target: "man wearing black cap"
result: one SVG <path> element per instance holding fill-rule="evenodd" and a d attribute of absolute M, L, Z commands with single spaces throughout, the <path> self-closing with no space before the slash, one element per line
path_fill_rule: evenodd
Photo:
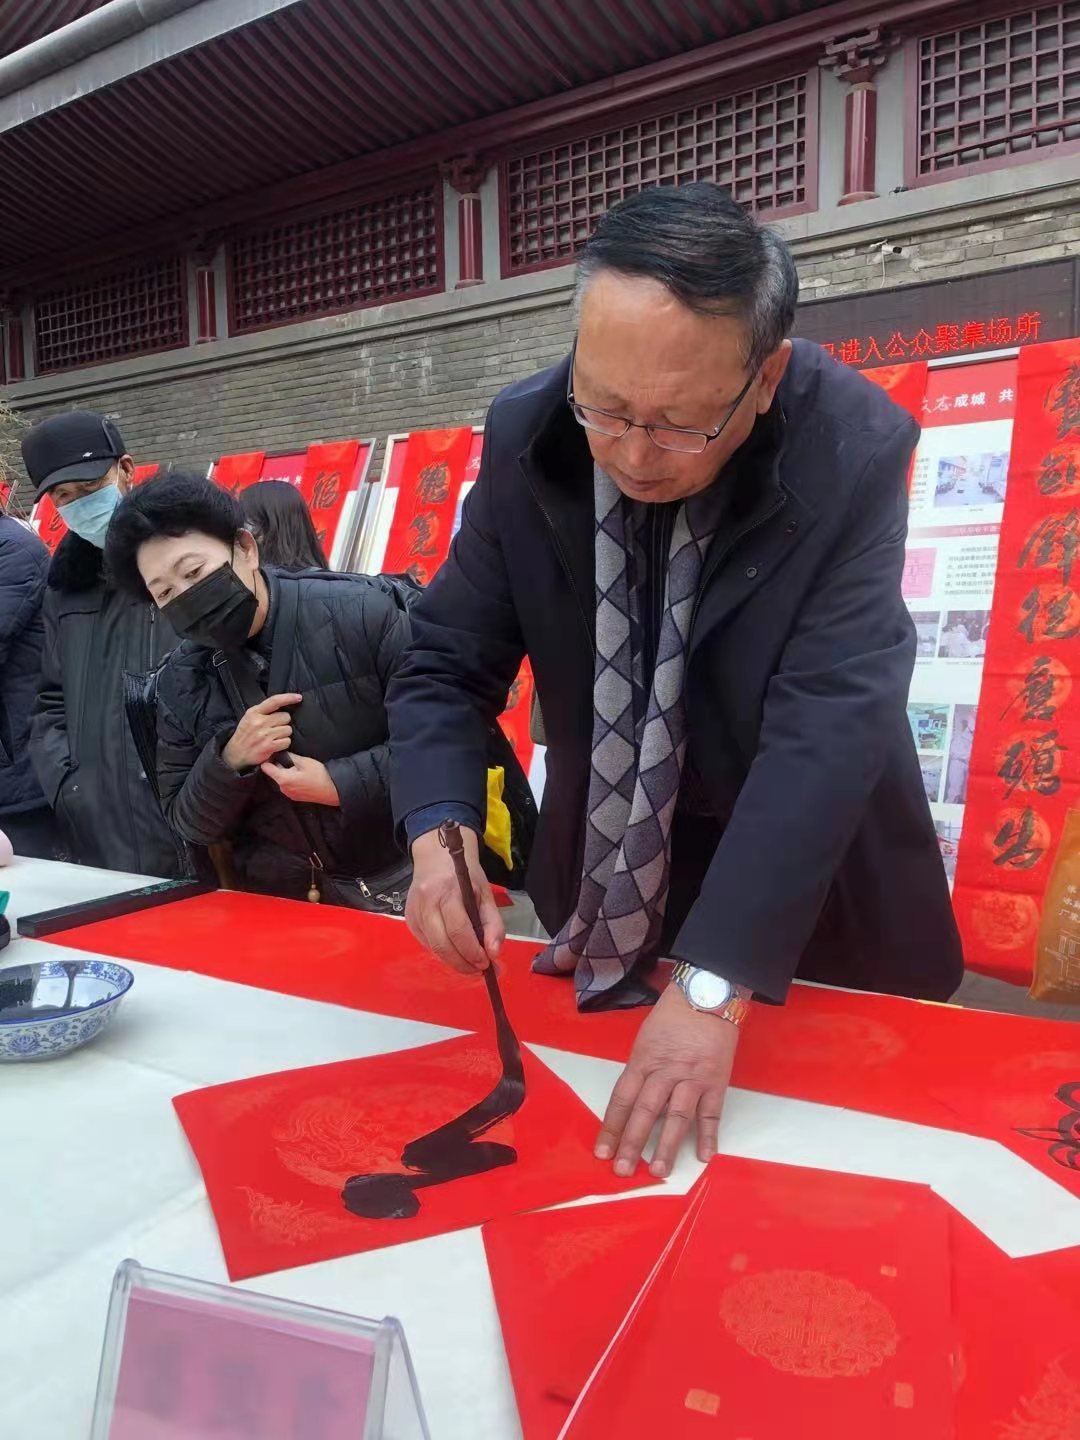
<path fill-rule="evenodd" d="M 23 459 L 38 500 L 48 493 L 69 530 L 51 562 L 44 605 L 45 639 L 42 673 L 32 722 L 31 757 L 40 783 L 59 820 L 62 836 L 73 858 L 83 864 L 171 878 L 185 873 L 182 852 L 166 823 L 139 760 L 125 716 L 122 674 L 148 672 L 178 643 L 152 603 L 134 600 L 117 592 L 104 578 L 103 546 L 114 507 L 131 486 L 134 463 L 114 422 L 98 413 L 73 411 L 55 415 L 35 425 L 22 440 Z"/>

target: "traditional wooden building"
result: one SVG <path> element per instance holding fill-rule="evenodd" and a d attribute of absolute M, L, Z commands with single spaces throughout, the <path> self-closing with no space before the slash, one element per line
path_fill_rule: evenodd
<path fill-rule="evenodd" d="M 9 402 L 31 415 L 80 404 L 117 415 L 136 457 L 203 463 L 225 452 L 300 448 L 311 440 L 477 421 L 498 387 L 566 352 L 574 255 L 601 211 L 637 186 L 717 179 L 793 242 L 803 282 L 801 328 L 853 364 L 996 349 L 1080 330 L 1080 0 L 949 5 L 934 0 L 300 0 L 6 0 L 0 11 L 0 300 L 3 377 Z"/>

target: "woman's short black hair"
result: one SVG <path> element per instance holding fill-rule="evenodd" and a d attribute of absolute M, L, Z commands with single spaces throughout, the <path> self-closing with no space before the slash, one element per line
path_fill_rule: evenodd
<path fill-rule="evenodd" d="M 161 471 L 134 489 L 117 506 L 109 527 L 105 548 L 106 573 L 115 588 L 144 599 L 147 592 L 137 564 L 140 546 L 152 539 L 197 533 L 217 539 L 232 547 L 245 527 L 242 510 L 231 494 L 201 474 L 171 470 L 167 473 Z"/>

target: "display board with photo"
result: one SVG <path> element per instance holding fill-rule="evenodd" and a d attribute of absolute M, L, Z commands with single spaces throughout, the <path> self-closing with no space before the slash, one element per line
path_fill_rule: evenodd
<path fill-rule="evenodd" d="M 916 632 L 916 664 L 909 696 L 908 715 L 946 869 L 952 883 L 962 826 L 973 735 L 993 600 L 1000 528 L 1007 488 L 1016 382 L 1016 360 L 994 360 L 930 370 L 924 407 L 923 430 L 912 473 L 908 542 L 902 586 Z"/>

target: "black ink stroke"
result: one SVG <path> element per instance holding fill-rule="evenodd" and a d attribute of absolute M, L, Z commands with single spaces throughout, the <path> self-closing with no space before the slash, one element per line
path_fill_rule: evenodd
<path fill-rule="evenodd" d="M 419 1212 L 418 1190 L 516 1163 L 517 1153 L 513 1147 L 492 1142 L 476 1143 L 479 1137 L 516 1112 L 525 1100 L 525 1080 L 520 1046 L 507 1015 L 494 967 L 489 964 L 483 974 L 494 1017 L 502 1076 L 492 1091 L 466 1112 L 405 1146 L 401 1158 L 408 1173 L 396 1172 L 353 1176 L 346 1182 L 341 1196 L 346 1209 L 360 1217 L 375 1219 L 409 1219 Z M 441 827 L 440 836 L 452 859 L 465 907 L 478 939 L 482 942 L 482 927 L 458 825 L 448 821 Z"/>
<path fill-rule="evenodd" d="M 1016 1133 L 1031 1139 L 1047 1142 L 1049 1158 L 1066 1169 L 1080 1172 L 1080 1081 L 1066 1082 L 1057 1090 L 1055 1098 L 1068 1108 L 1053 1128 L 1016 1128 Z"/>

